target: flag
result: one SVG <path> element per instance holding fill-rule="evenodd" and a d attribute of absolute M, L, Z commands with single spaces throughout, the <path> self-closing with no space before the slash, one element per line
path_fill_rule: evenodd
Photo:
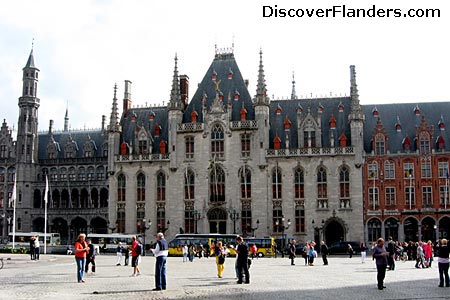
<path fill-rule="evenodd" d="M 374 179 L 375 177 L 375 173 L 373 170 L 371 173 L 370 171 L 369 178 L 370 179 Z"/>
<path fill-rule="evenodd" d="M 210 169 L 214 168 L 215 160 L 213 157 L 210 161 L 208 168 L 208 170 L 212 170 Z"/>
<path fill-rule="evenodd" d="M 406 170 L 405 175 L 406 178 L 409 178 L 411 174 L 409 170 Z"/>
<path fill-rule="evenodd" d="M 14 180 L 13 190 L 12 191 L 9 203 L 10 207 L 14 205 L 15 207 L 16 193 L 16 180 Z"/>
<path fill-rule="evenodd" d="M 447 168 L 446 173 L 446 178 L 448 181 L 449 177 L 449 172 Z"/>
<path fill-rule="evenodd" d="M 48 178 L 46 174 L 45 181 L 46 183 L 44 193 L 44 202 L 46 206 L 48 202 L 48 190 L 49 192 Z"/>

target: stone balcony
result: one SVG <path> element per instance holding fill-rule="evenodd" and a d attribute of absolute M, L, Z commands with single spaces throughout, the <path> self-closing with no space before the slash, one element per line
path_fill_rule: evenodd
<path fill-rule="evenodd" d="M 130 162 L 151 161 L 169 161 L 169 155 L 170 154 L 167 153 L 163 154 L 139 154 L 115 155 L 115 161 L 118 162 Z"/>
<path fill-rule="evenodd" d="M 280 149 L 276 150 L 274 149 L 270 149 L 266 150 L 266 155 L 268 158 L 273 157 L 298 157 L 324 156 L 347 155 L 354 155 L 355 153 L 353 147 L 333 147 L 331 148 L 308 148 L 286 149 Z"/>

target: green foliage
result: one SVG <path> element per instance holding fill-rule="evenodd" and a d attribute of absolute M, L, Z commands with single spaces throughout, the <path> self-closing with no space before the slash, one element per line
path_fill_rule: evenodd
<path fill-rule="evenodd" d="M 12 247 L 10 246 L 5 246 L 2 248 L 0 248 L 0 253 L 4 253 L 21 254 L 26 254 L 28 250 L 26 249 L 28 248 L 23 247 L 12 249 Z"/>

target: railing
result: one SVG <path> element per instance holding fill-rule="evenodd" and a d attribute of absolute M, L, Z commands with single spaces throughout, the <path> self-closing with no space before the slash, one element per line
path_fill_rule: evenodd
<path fill-rule="evenodd" d="M 266 150 L 266 156 L 269 157 L 304 156 L 311 156 L 334 155 L 354 155 L 354 147 L 334 147 L 332 148 L 308 148 L 286 149 L 270 149 Z"/>
<path fill-rule="evenodd" d="M 195 122 L 197 123 L 182 123 L 177 125 L 177 132 L 190 132 L 203 131 L 204 127 L 204 125 L 203 123 L 199 123 Z"/>
<path fill-rule="evenodd" d="M 67 158 L 47 159 L 39 159 L 39 164 L 47 165 L 55 165 L 74 164 L 91 164 L 102 163 L 106 164 L 107 162 L 107 157 L 80 157 L 78 158 Z"/>
<path fill-rule="evenodd" d="M 328 199 L 318 199 L 317 202 L 317 209 L 328 209 Z"/>
<path fill-rule="evenodd" d="M 340 209 L 351 209 L 351 204 L 350 199 L 340 199 Z"/>
<path fill-rule="evenodd" d="M 167 153 L 163 154 L 138 154 L 116 155 L 115 157 L 115 161 L 118 162 L 123 162 L 144 161 L 164 161 L 169 160 L 169 155 L 170 154 Z"/>
<path fill-rule="evenodd" d="M 234 121 L 230 122 L 230 128 L 233 129 L 256 129 L 258 128 L 256 120 L 244 120 L 240 121 Z"/>

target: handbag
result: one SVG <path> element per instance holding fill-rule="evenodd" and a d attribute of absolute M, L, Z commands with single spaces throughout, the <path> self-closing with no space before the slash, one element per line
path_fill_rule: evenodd
<path fill-rule="evenodd" d="M 225 256 L 222 254 L 221 253 L 218 257 L 218 264 L 220 265 L 224 264 L 225 260 Z"/>

